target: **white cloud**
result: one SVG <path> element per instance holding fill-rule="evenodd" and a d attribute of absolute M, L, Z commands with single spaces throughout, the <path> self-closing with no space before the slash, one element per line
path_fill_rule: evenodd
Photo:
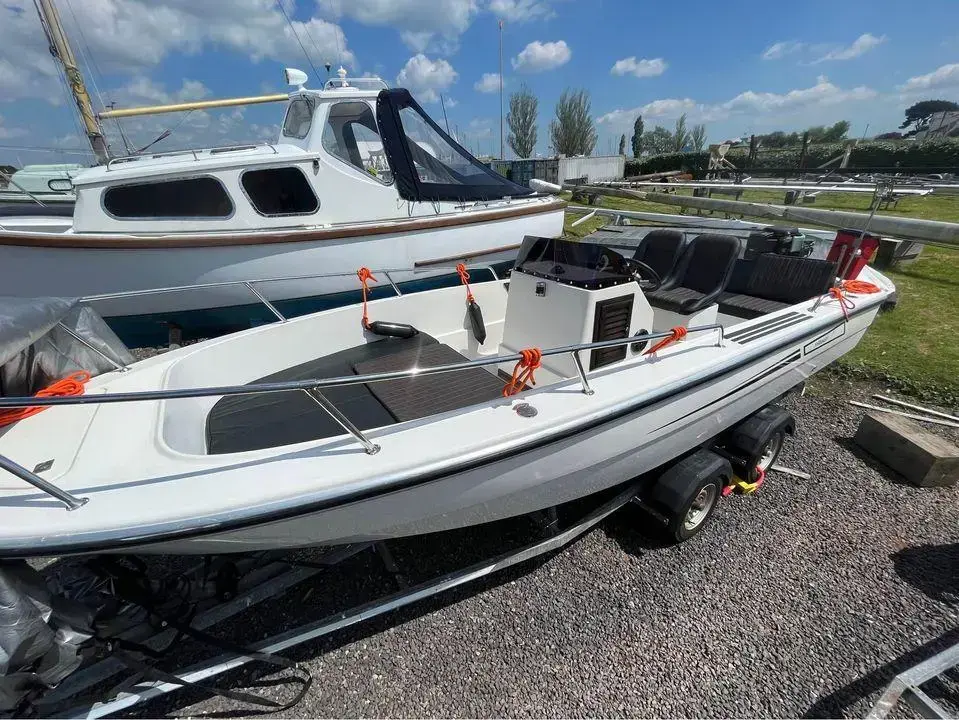
<path fill-rule="evenodd" d="M 0 140 L 6 140 L 24 136 L 29 134 L 26 129 L 17 127 L 6 127 L 4 124 L 4 120 L 2 116 L 0 116 Z"/>
<path fill-rule="evenodd" d="M 554 69 L 563 65 L 571 59 L 571 51 L 564 40 L 553 42 L 547 42 L 533 41 L 526 46 L 512 62 L 512 66 L 517 72 L 534 73 Z"/>
<path fill-rule="evenodd" d="M 210 96 L 211 92 L 202 82 L 194 80 L 184 80 L 179 88 L 175 90 L 168 90 L 162 85 L 144 76 L 139 76 L 134 78 L 124 86 L 107 92 L 110 100 L 115 100 L 120 107 L 151 104 L 166 104 L 184 102 L 203 99 Z"/>
<path fill-rule="evenodd" d="M 539 19 L 547 19 L 553 17 L 555 13 L 548 3 L 543 0 L 491 0 L 488 10 L 495 16 L 511 23 L 519 23 Z"/>
<path fill-rule="evenodd" d="M 305 61 L 297 35 L 316 66 L 338 58 L 351 65 L 355 60 L 340 26 L 318 17 L 293 22 L 294 33 L 273 0 L 232 0 L 228 2 L 200 2 L 196 0 L 72 0 L 59 9 L 67 34 L 82 39 L 99 68 L 108 73 L 140 74 L 158 64 L 171 53 L 197 54 L 210 46 L 243 54 L 256 62 L 269 59 L 292 65 L 303 65 Z M 50 54 L 32 0 L 5 0 L 0 6 L 0 99 L 43 98 L 58 104 L 64 97 L 56 79 L 58 71 Z"/>
<path fill-rule="evenodd" d="M 474 89 L 479 92 L 484 93 L 494 93 L 499 91 L 500 83 L 500 77 L 499 73 L 484 73 L 481 79 L 474 84 Z"/>
<path fill-rule="evenodd" d="M 828 61 L 841 60 L 848 60 L 856 58 L 866 53 L 887 41 L 887 37 L 884 35 L 877 37 L 869 33 L 864 33 L 857 38 L 852 44 L 847 47 L 839 48 L 832 50 L 825 55 L 813 61 L 813 64 Z"/>
<path fill-rule="evenodd" d="M 669 66 L 662 58 L 645 59 L 637 60 L 635 56 L 617 60 L 611 69 L 611 74 L 621 76 L 629 74 L 639 78 L 661 76 Z"/>
<path fill-rule="evenodd" d="M 904 85 L 900 85 L 898 89 L 906 93 L 942 88 L 950 88 L 959 87 L 959 63 L 944 65 L 929 73 L 909 78 Z"/>
<path fill-rule="evenodd" d="M 791 90 L 783 94 L 747 90 L 722 103 L 712 104 L 698 103 L 689 98 L 655 100 L 640 107 L 613 110 L 601 116 L 597 122 L 616 127 L 629 127 L 639 114 L 647 118 L 675 118 L 684 113 L 688 113 L 690 121 L 697 122 L 719 120 L 737 114 L 755 116 L 779 113 L 795 113 L 806 109 L 832 106 L 849 102 L 872 99 L 877 96 L 876 91 L 863 86 L 843 89 L 833 84 L 824 76 L 820 76 L 813 87 Z"/>
<path fill-rule="evenodd" d="M 407 88 L 422 102 L 439 102 L 439 93 L 446 89 L 457 80 L 458 74 L 449 62 L 443 59 L 431 60 L 421 53 L 410 58 L 397 76 L 396 81 L 398 86 Z"/>
<path fill-rule="evenodd" d="M 793 54 L 801 50 L 805 47 L 804 43 L 797 41 L 781 41 L 773 44 L 765 49 L 761 56 L 765 60 L 773 60 L 780 59 L 788 55 Z"/>
<path fill-rule="evenodd" d="M 336 17 L 346 16 L 366 25 L 394 27 L 399 30 L 403 41 L 414 52 L 420 52 L 446 50 L 445 54 L 455 51 L 459 36 L 469 27 L 479 10 L 476 0 L 317 0 L 318 9 L 322 11 L 331 10 Z"/>

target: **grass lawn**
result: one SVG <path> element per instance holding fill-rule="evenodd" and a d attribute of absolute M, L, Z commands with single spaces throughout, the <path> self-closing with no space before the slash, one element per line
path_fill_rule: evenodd
<path fill-rule="evenodd" d="M 882 313 L 858 347 L 838 363 L 838 372 L 887 382 L 903 392 L 924 400 L 950 406 L 959 405 L 959 251 L 927 246 L 918 260 L 909 267 L 888 273 L 898 288 L 898 306 L 894 311 Z M 918 218 L 959 222 L 959 196 L 929 196 L 904 198 L 895 210 L 882 213 Z M 812 207 L 867 212 L 871 196 L 821 194 Z M 605 197 L 601 208 L 677 213 L 678 208 L 647 202 Z M 597 217 L 571 229 L 571 219 L 567 218 L 566 231 L 569 236 L 582 237 L 608 222 L 608 218 Z M 778 192 L 751 191 L 744 193 L 743 199 L 781 204 L 784 195 Z"/>

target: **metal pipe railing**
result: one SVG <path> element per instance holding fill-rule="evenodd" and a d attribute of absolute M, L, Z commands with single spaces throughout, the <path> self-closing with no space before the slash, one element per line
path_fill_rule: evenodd
<path fill-rule="evenodd" d="M 0 408 L 45 407 L 64 405 L 100 404 L 193 398 L 259 394 L 273 392 L 338 387 L 460 371 L 473 368 L 518 362 L 524 356 L 517 353 L 508 355 L 499 355 L 440 366 L 360 375 L 354 375 L 257 384 L 223 386 L 55 397 L 10 397 L 0 398 Z M 672 336 L 672 331 L 637 335 L 625 338 L 563 346 L 542 351 L 542 357 L 576 353 L 582 351 L 609 348 L 664 339 Z M 720 345 L 724 342 L 723 328 L 720 323 L 688 328 L 688 333 L 718 331 Z"/>
<path fill-rule="evenodd" d="M 304 391 L 342 427 L 360 443 L 368 454 L 375 454 L 381 449 L 346 417 L 321 393 L 321 389 L 423 376 L 516 362 L 524 358 L 520 353 L 488 357 L 440 366 L 370 374 L 244 385 L 57 397 L 22 397 L 0 398 L 0 408 L 41 407 L 180 399 L 217 396 L 247 395 L 285 391 Z M 670 337 L 674 334 L 670 331 L 644 334 L 624 338 L 563 346 L 542 351 L 543 357 L 569 354 L 573 359 L 584 395 L 593 395 L 595 391 L 589 385 L 586 371 L 580 357 L 580 352 L 650 342 Z M 87 503 L 87 498 L 77 498 L 0 454 L 0 469 L 4 469 L 63 502 L 70 511 Z M 724 328 L 720 323 L 688 328 L 688 333 L 717 331 L 719 336 L 717 344 L 722 348 L 724 341 Z"/>
<path fill-rule="evenodd" d="M 356 271 L 343 271 L 334 273 L 319 273 L 261 278 L 248 280 L 241 280 L 221 281 L 189 285 L 122 291 L 81 297 L 80 302 L 90 303 L 101 301 L 120 299 L 131 297 L 138 297 L 194 290 L 199 290 L 264 283 L 322 279 L 355 276 Z M 451 274 L 456 271 L 455 266 L 432 266 L 426 269 L 406 268 L 372 269 L 372 273 L 399 273 L 404 272 L 416 274 L 424 274 L 448 270 Z M 493 267 L 486 263 L 474 264 L 466 263 L 467 269 L 479 269 L 488 270 L 495 279 L 499 279 Z M 389 284 L 393 284 L 392 278 Z"/>

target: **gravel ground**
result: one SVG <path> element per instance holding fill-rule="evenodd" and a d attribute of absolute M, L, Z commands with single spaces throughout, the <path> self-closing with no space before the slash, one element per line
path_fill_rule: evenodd
<path fill-rule="evenodd" d="M 301 704 L 281 715 L 294 717 L 421 716 L 543 716 L 862 717 L 894 674 L 959 640 L 959 487 L 935 489 L 912 488 L 853 448 L 850 441 L 862 413 L 841 401 L 843 396 L 865 397 L 864 387 L 817 382 L 817 389 L 786 401 L 798 420 L 797 437 L 786 446 L 779 463 L 813 474 L 813 482 L 774 472 L 756 496 L 734 496 L 722 503 L 708 530 L 684 545 L 664 546 L 648 533 L 649 523 L 629 507 L 559 554 L 302 648 L 291 655 L 308 667 L 316 682 Z M 355 596 L 357 575 L 385 587 L 369 555 L 345 586 L 329 576 L 231 629 L 230 640 L 247 643 L 274 631 L 270 625 L 315 620 L 318 596 Z M 251 707 L 234 701 L 182 693 L 143 708 L 143 715 L 223 713 L 242 717 Z M 224 687 L 250 688 L 250 673 L 243 671 L 224 678 Z M 262 690 L 277 698 L 291 696 L 290 686 Z M 434 540 L 429 549 L 442 556 L 447 547 Z M 489 531 L 475 543 L 491 541 Z"/>

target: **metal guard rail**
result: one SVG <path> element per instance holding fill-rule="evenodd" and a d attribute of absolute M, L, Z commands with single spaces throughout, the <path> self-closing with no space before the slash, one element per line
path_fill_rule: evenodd
<path fill-rule="evenodd" d="M 376 454 L 381 448 L 371 441 L 321 393 L 323 388 L 378 382 L 457 371 L 473 368 L 517 362 L 523 358 L 520 353 L 500 355 L 440 366 L 379 373 L 281 382 L 199 388 L 176 389 L 61 397 L 22 397 L 0 398 L 0 408 L 99 404 L 221 396 L 247 395 L 283 391 L 304 391 L 340 425 L 362 445 L 367 454 Z M 583 394 L 593 395 L 580 354 L 582 351 L 623 346 L 664 339 L 672 336 L 672 331 L 637 335 L 625 338 L 563 346 L 542 350 L 542 357 L 570 354 L 576 367 Z M 87 502 L 88 498 L 76 497 L 0 454 L 0 467 L 64 503 L 68 510 L 75 510 Z M 724 341 L 724 329 L 720 323 L 689 328 L 687 333 L 716 331 L 719 335 L 717 344 L 721 347 Z"/>

